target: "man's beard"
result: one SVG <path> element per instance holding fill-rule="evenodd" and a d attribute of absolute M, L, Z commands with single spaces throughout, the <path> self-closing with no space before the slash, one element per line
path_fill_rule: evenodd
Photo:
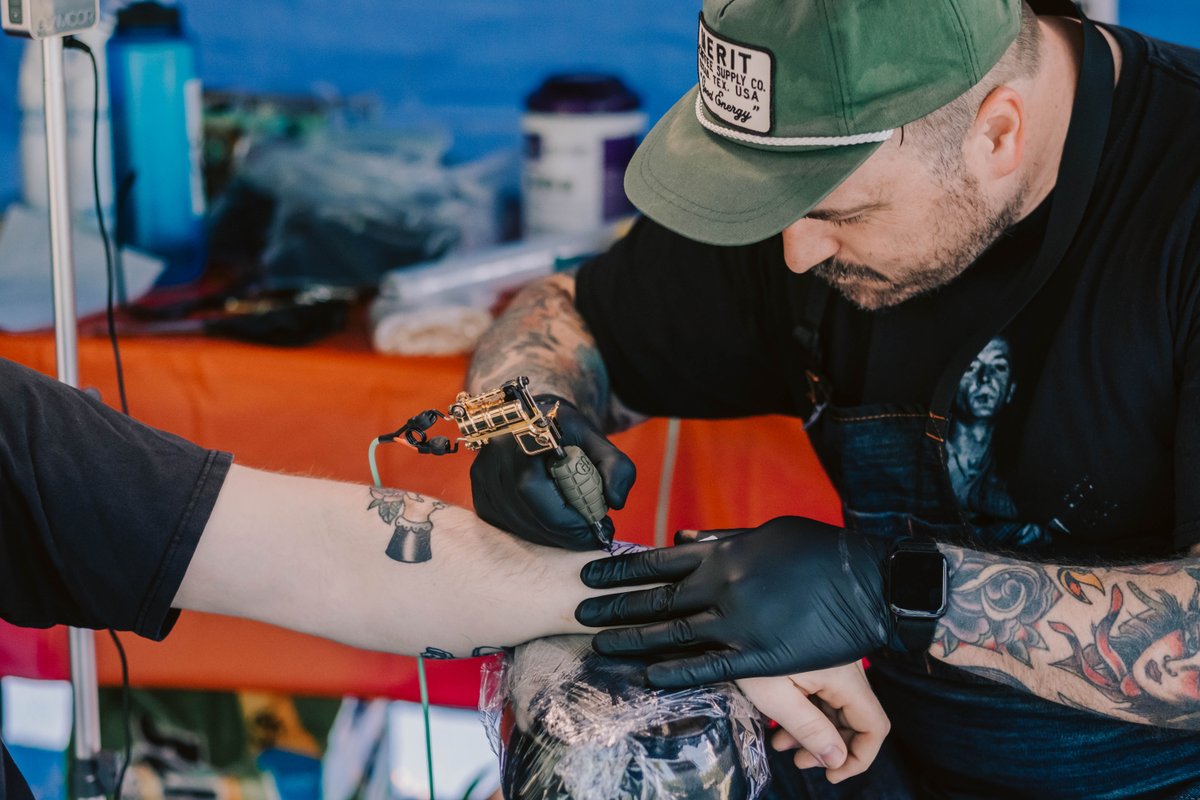
<path fill-rule="evenodd" d="M 936 221 L 933 238 L 941 241 L 919 265 L 889 270 L 890 276 L 866 265 L 851 263 L 832 258 L 812 268 L 811 272 L 828 283 L 856 305 L 865 310 L 877 310 L 897 305 L 911 298 L 945 285 L 960 275 L 1011 226 L 1018 220 L 1026 192 L 1020 190 L 1006 206 L 995 212 L 988 207 L 973 176 L 965 175 L 956 185 L 948 186 L 931 211 L 929 219 Z"/>

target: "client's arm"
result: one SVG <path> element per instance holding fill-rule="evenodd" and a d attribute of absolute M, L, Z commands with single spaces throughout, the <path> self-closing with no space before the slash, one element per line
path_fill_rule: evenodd
<path fill-rule="evenodd" d="M 370 649 L 445 658 L 466 657 L 543 636 L 589 631 L 574 619 L 574 607 L 589 593 L 578 578 L 582 565 L 595 555 L 533 546 L 490 527 L 465 510 L 414 493 L 269 473 L 232 465 L 174 602 L 175 607 L 251 618 Z"/>
<path fill-rule="evenodd" d="M 414 493 L 269 473 L 232 465 L 175 600 L 176 607 L 252 618 L 366 648 L 435 657 L 464 657 L 546 636 L 592 631 L 575 620 L 574 608 L 590 591 L 579 580 L 580 568 L 596 555 L 531 545 L 489 526 L 465 510 Z M 822 757 L 833 781 L 861 772 L 872 761 L 889 725 L 857 664 L 818 673 L 738 682 L 753 702 L 792 734 L 775 743 L 781 750 L 799 746 L 797 766 L 818 766 Z"/>
<path fill-rule="evenodd" d="M 864 772 L 874 761 L 890 729 L 890 721 L 868 683 L 861 662 L 839 667 L 787 676 L 743 679 L 736 684 L 762 714 L 778 723 L 780 728 L 771 739 L 770 746 L 779 751 L 796 749 L 793 760 L 799 769 L 823 767 L 828 781 L 836 783 Z"/>

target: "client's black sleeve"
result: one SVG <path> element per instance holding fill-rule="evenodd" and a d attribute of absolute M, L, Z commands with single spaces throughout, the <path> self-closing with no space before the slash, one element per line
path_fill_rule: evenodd
<path fill-rule="evenodd" d="M 0 359 L 0 616 L 18 626 L 43 627 L 56 624 L 129 630 L 156 640 L 166 635 L 178 614 L 170 608 L 233 458 L 228 454 L 205 450 L 176 436 L 152 429 L 116 412 L 88 396 L 12 362 Z"/>
<path fill-rule="evenodd" d="M 577 279 L 576 306 L 595 337 L 615 394 L 631 408 L 644 414 L 695 417 L 732 417 L 766 413 L 794 413 L 785 372 L 791 282 L 778 239 L 744 247 L 717 247 L 688 240 L 643 217 L 623 240 L 582 268 Z"/>

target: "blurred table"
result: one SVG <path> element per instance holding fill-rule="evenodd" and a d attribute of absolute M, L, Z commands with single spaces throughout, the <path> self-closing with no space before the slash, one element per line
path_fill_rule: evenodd
<path fill-rule="evenodd" d="M 121 347 L 131 415 L 208 447 L 232 451 L 238 463 L 254 467 L 364 483 L 370 480 L 365 451 L 372 436 L 394 429 L 419 410 L 447 407 L 461 386 L 468 359 L 383 356 L 370 351 L 364 331 L 355 329 L 301 350 L 269 348 L 198 337 L 128 338 Z M 130 678 L 135 686 L 218 689 L 263 689 L 314 695 L 359 695 L 413 699 L 418 696 L 415 659 L 360 650 L 252 621 L 188 612 L 162 644 L 122 635 L 130 658 Z M 834 522 L 840 519 L 838 502 L 796 419 L 774 417 L 715 422 L 686 421 L 682 424 L 667 530 L 756 524 L 781 514 L 802 514 Z M 651 544 L 668 423 L 657 419 L 614 438 L 638 465 L 638 480 L 626 509 L 614 514 L 620 539 Z M 383 482 L 469 506 L 469 455 L 433 458 L 399 445 L 379 449 Z M 0 625 L 0 674 L 63 679 L 69 675 L 65 629 L 33 631 Z M 473 707 L 478 699 L 478 660 L 428 663 L 432 702 Z M 98 388 L 107 404 L 118 406 L 112 351 L 106 339 L 82 337 L 79 348 L 81 386 Z M 54 375 L 53 338 L 48 334 L 0 335 L 0 356 Z M 120 683 L 119 663 L 106 634 L 96 636 L 101 684 Z"/>

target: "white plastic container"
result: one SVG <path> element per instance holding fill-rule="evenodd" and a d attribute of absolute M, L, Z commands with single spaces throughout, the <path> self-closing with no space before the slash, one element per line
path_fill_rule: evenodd
<path fill-rule="evenodd" d="M 527 100 L 527 111 L 521 119 L 525 143 L 522 171 L 524 235 L 583 232 L 597 229 L 634 211 L 623 190 L 624 172 L 646 126 L 646 116 L 640 109 L 640 100 L 619 80 L 611 76 L 580 74 L 549 77 Z"/>

